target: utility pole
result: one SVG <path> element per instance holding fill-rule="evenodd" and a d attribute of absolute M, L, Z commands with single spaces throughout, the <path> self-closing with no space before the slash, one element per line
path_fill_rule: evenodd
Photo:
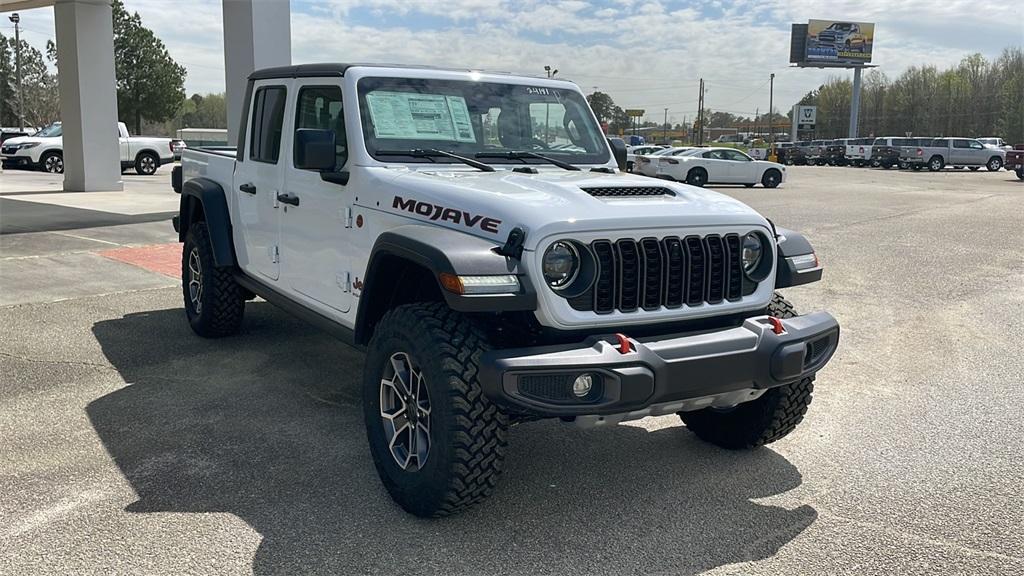
<path fill-rule="evenodd" d="M 667 135 L 668 129 L 668 115 L 667 117 L 668 108 L 664 108 L 664 114 L 663 135 L 664 139 L 667 143 L 668 139 Z"/>
<path fill-rule="evenodd" d="M 19 27 L 20 17 L 18 13 L 13 13 L 8 19 L 15 24 L 15 34 L 16 46 L 15 50 L 16 66 L 16 73 L 18 96 L 18 110 L 19 128 L 23 133 L 24 129 L 23 96 L 21 69 L 21 58 L 20 31 Z"/>
<path fill-rule="evenodd" d="M 775 74 L 771 72 L 770 77 L 770 94 L 769 117 L 769 143 L 772 144 L 774 143 L 773 127 L 772 123 L 773 121 L 773 90 L 774 78 Z"/>
<path fill-rule="evenodd" d="M 549 145 L 549 122 L 550 112 L 549 103 L 545 103 L 545 145 Z M 544 69 L 546 72 L 548 80 L 552 78 L 558 73 L 557 69 L 552 70 L 551 66 L 545 65 Z"/>
<path fill-rule="evenodd" d="M 697 147 L 698 146 L 702 145 L 703 141 L 704 123 L 704 82 L 702 77 L 700 80 L 698 107 L 698 120 L 697 118 L 698 132 L 696 142 Z"/>

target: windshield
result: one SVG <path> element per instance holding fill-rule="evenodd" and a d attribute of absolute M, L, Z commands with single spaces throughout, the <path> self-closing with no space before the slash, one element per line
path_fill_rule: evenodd
<path fill-rule="evenodd" d="M 61 124 L 57 123 L 44 128 L 35 134 L 34 136 L 39 137 L 58 137 L 62 136 L 62 129 Z"/>
<path fill-rule="evenodd" d="M 585 100 L 576 90 L 503 83 L 422 79 L 367 77 L 359 80 L 358 89 L 364 139 L 369 154 L 378 160 L 410 162 L 457 162 L 447 157 L 403 157 L 399 152 L 437 149 L 471 158 L 478 157 L 489 164 L 546 163 L 543 159 L 511 155 L 495 158 L 502 154 L 527 151 L 570 163 L 585 164 L 603 164 L 609 161 L 608 145 Z"/>

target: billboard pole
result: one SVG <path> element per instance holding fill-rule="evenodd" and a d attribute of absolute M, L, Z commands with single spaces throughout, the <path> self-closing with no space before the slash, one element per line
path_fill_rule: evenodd
<path fill-rule="evenodd" d="M 849 129 L 848 138 L 858 138 L 858 121 L 861 90 L 861 67 L 854 67 L 854 75 L 852 92 Z"/>

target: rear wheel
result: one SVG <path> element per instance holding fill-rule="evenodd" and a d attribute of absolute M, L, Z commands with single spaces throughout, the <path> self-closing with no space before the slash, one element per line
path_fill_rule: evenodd
<path fill-rule="evenodd" d="M 135 163 L 135 170 L 140 175 L 151 175 L 156 172 L 160 164 L 159 158 L 153 152 L 141 152 L 137 157 Z"/>
<path fill-rule="evenodd" d="M 200 336 L 211 338 L 226 336 L 238 331 L 244 315 L 245 293 L 237 283 L 230 268 L 218 268 L 214 266 L 212 246 L 206 222 L 200 221 L 190 226 L 183 248 L 182 261 L 182 285 L 186 314 L 191 328 Z"/>
<path fill-rule="evenodd" d="M 988 161 L 987 166 L 987 170 L 993 172 L 997 171 L 1002 168 L 1003 162 L 1001 158 L 997 156 L 994 156 Z"/>
<path fill-rule="evenodd" d="M 461 314 L 450 310 L 443 303 L 418 303 L 399 306 L 387 313 L 377 326 L 369 346 L 364 370 L 363 393 L 364 415 L 371 455 L 380 478 L 392 498 L 406 511 L 421 517 L 439 517 L 458 512 L 484 499 L 493 491 L 501 472 L 506 449 L 507 417 L 485 397 L 477 380 L 481 355 L 488 347 L 484 334 Z"/>
<path fill-rule="evenodd" d="M 703 440 L 728 449 L 750 449 L 779 440 L 793 431 L 802 420 L 812 399 L 814 376 L 790 384 L 770 389 L 757 399 L 727 409 L 709 408 L 687 412 L 680 412 L 679 416 L 690 430 Z M 778 294 L 774 294 L 766 314 L 780 318 L 790 318 L 797 315 L 792 305 Z"/>
<path fill-rule="evenodd" d="M 781 183 L 782 177 L 781 173 L 777 170 L 773 169 L 769 169 L 764 174 L 761 181 L 762 185 L 766 188 L 776 188 Z"/>
<path fill-rule="evenodd" d="M 935 172 L 939 171 L 943 168 L 945 164 L 943 158 L 939 156 L 933 156 L 929 161 L 928 166 L 929 170 Z"/>
<path fill-rule="evenodd" d="M 704 168 L 697 167 L 690 170 L 687 175 L 686 182 L 691 185 L 699 187 L 703 187 L 708 181 L 708 174 Z"/>

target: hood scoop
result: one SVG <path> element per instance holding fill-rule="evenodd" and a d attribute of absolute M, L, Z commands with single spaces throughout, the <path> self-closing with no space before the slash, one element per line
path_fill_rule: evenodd
<path fill-rule="evenodd" d="M 615 186 L 613 187 L 591 187 L 581 188 L 582 190 L 595 197 L 642 197 L 665 196 L 676 196 L 675 192 L 669 188 L 658 186 Z"/>

